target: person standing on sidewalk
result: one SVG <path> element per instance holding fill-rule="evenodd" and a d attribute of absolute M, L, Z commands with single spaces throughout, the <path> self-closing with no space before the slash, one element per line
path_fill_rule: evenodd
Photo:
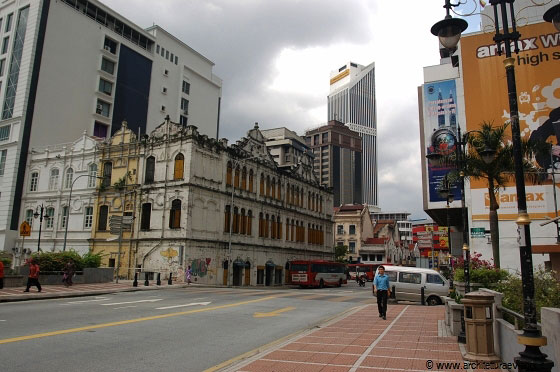
<path fill-rule="evenodd" d="M 190 285 L 191 281 L 191 277 L 192 273 L 191 266 L 188 266 L 188 267 L 185 273 L 185 278 L 188 285 Z"/>
<path fill-rule="evenodd" d="M 2 261 L 0 259 L 0 289 L 3 289 L 4 283 L 4 265 Z"/>
<path fill-rule="evenodd" d="M 72 286 L 73 282 L 72 283 L 72 278 L 75 272 L 75 269 L 73 261 L 68 261 L 65 266 L 64 270 L 63 283 L 64 283 L 66 287 L 71 286 Z"/>
<path fill-rule="evenodd" d="M 35 259 L 29 259 L 28 261 L 29 269 L 29 273 L 26 290 L 23 292 L 29 292 L 30 287 L 32 286 L 36 286 L 38 290 L 38 292 L 41 292 L 41 286 L 38 279 L 39 277 L 40 268 Z"/>
<path fill-rule="evenodd" d="M 379 313 L 379 317 L 381 317 L 385 320 L 386 319 L 387 305 L 387 300 L 391 293 L 389 277 L 385 274 L 385 270 L 384 266 L 378 266 L 378 273 L 374 279 L 373 284 L 373 293 L 377 298 L 378 309 Z"/>

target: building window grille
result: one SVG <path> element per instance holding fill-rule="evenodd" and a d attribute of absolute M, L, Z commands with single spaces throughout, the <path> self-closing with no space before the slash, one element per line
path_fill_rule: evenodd
<path fill-rule="evenodd" d="M 56 169 L 52 169 L 50 173 L 49 186 L 49 190 L 55 190 L 58 188 L 58 184 L 59 170 L 55 168 Z"/>
<path fill-rule="evenodd" d="M 3 176 L 5 171 L 6 160 L 7 156 L 7 151 L 6 149 L 0 151 L 0 176 Z"/>
<path fill-rule="evenodd" d="M 96 183 L 97 175 L 97 164 L 93 163 L 88 166 L 88 181 L 87 185 L 90 189 L 91 188 L 95 187 Z"/>

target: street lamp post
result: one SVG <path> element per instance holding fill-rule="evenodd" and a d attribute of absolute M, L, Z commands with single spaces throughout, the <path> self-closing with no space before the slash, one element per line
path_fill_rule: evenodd
<path fill-rule="evenodd" d="M 37 252 L 39 253 L 41 251 L 40 247 L 40 243 L 42 227 L 42 223 L 45 209 L 43 204 L 37 206 L 33 215 L 35 219 L 38 218 L 40 222 L 39 229 Z"/>
<path fill-rule="evenodd" d="M 520 371 L 550 371 L 555 363 L 546 359 L 546 355 L 540 351 L 540 346 L 546 345 L 546 339 L 537 327 L 536 309 L 534 295 L 534 283 L 530 228 L 530 220 L 527 209 L 524 174 L 523 169 L 523 158 L 520 135 L 519 118 L 515 74 L 515 60 L 512 56 L 512 52 L 519 53 L 519 47 L 518 42 L 520 35 L 516 28 L 514 5 L 515 0 L 490 0 L 494 13 L 495 34 L 494 39 L 496 43 L 498 56 L 506 53 L 504 63 L 507 83 L 514 158 L 518 213 L 517 219 L 522 281 L 523 310 L 525 323 L 522 335 L 518 335 L 518 342 L 526 347 L 515 360 Z M 433 34 L 439 37 L 441 42 L 443 36 L 456 41 L 455 45 L 445 46 L 454 51 L 463 30 L 452 26 L 458 24 L 449 15 L 450 6 L 459 6 L 461 4 L 452 5 L 446 0 L 445 5 L 447 12 L 445 19 L 435 24 L 431 30 Z M 558 5 L 546 12 L 543 18 L 557 27 L 560 19 Z"/>
<path fill-rule="evenodd" d="M 67 238 L 69 221 L 70 205 L 72 194 L 74 184 L 79 178 L 84 177 L 94 177 L 98 179 L 104 179 L 104 177 L 101 177 L 88 174 L 84 174 L 77 177 L 73 180 L 71 184 L 70 191 L 68 199 L 66 212 L 65 219 L 65 230 L 63 248 L 63 252 L 65 251 L 67 242 Z"/>

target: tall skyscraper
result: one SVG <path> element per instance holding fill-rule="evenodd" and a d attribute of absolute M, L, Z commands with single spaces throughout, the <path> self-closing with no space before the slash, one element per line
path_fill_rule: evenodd
<path fill-rule="evenodd" d="M 364 66 L 350 62 L 330 73 L 330 93 L 328 97 L 328 121 L 335 120 L 342 122 L 352 130 L 358 133 L 362 139 L 362 159 L 361 163 L 362 187 L 362 202 L 371 206 L 378 206 L 378 175 L 376 130 L 377 130 L 375 87 L 375 68 L 374 63 Z"/>
<path fill-rule="evenodd" d="M 5 0 L 0 10 L 0 31 L 2 42 L 0 53 L 0 190 L 0 251 L 13 249 L 18 227 L 23 220 L 19 214 L 22 190 L 30 185 L 24 185 L 28 154 L 34 148 L 42 148 L 72 141 L 84 134 L 104 139 L 118 130 L 125 119 L 128 123 L 128 127 L 138 134 L 150 132 L 168 116 L 179 123 L 197 125 L 200 132 L 211 137 L 218 137 L 221 80 L 211 72 L 215 64 L 157 25 L 144 29 L 96 0 Z M 63 174 L 68 165 L 60 162 L 51 164 L 53 174 Z"/>

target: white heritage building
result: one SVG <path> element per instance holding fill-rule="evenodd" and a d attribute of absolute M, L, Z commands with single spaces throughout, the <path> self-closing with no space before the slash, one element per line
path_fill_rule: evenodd
<path fill-rule="evenodd" d="M 31 237 L 19 238 L 16 245 L 17 250 L 14 255 L 19 258 L 24 247 L 27 254 L 38 251 L 38 245 L 41 204 L 43 208 L 43 219 L 41 228 L 40 247 L 43 252 L 62 251 L 66 229 L 67 233 L 66 251 L 72 249 L 82 255 L 88 252 L 93 220 L 96 184 L 98 171 L 97 158 L 97 146 L 100 140 L 84 133 L 81 138 L 72 143 L 62 144 L 47 147 L 43 149 L 31 149 L 29 154 L 22 200 L 21 215 L 32 226 Z M 36 212 L 40 217 L 33 218 Z M 72 192 L 71 198 L 69 203 L 70 192 Z"/>
<path fill-rule="evenodd" d="M 332 259 L 333 248 L 332 217 L 332 193 L 320 185 L 313 173 L 311 159 L 304 155 L 294 169 L 280 170 L 267 149 L 264 138 L 256 123 L 243 139 L 228 148 L 226 139 L 217 141 L 199 133 L 194 126 L 184 126 L 167 120 L 143 139 L 143 148 L 139 168 L 139 216 L 136 220 L 137 242 L 137 266 L 148 272 L 172 272 L 182 279 L 185 268 L 191 266 L 196 281 L 211 284 L 256 285 L 272 285 L 284 283 L 286 262 L 295 259 Z"/>

